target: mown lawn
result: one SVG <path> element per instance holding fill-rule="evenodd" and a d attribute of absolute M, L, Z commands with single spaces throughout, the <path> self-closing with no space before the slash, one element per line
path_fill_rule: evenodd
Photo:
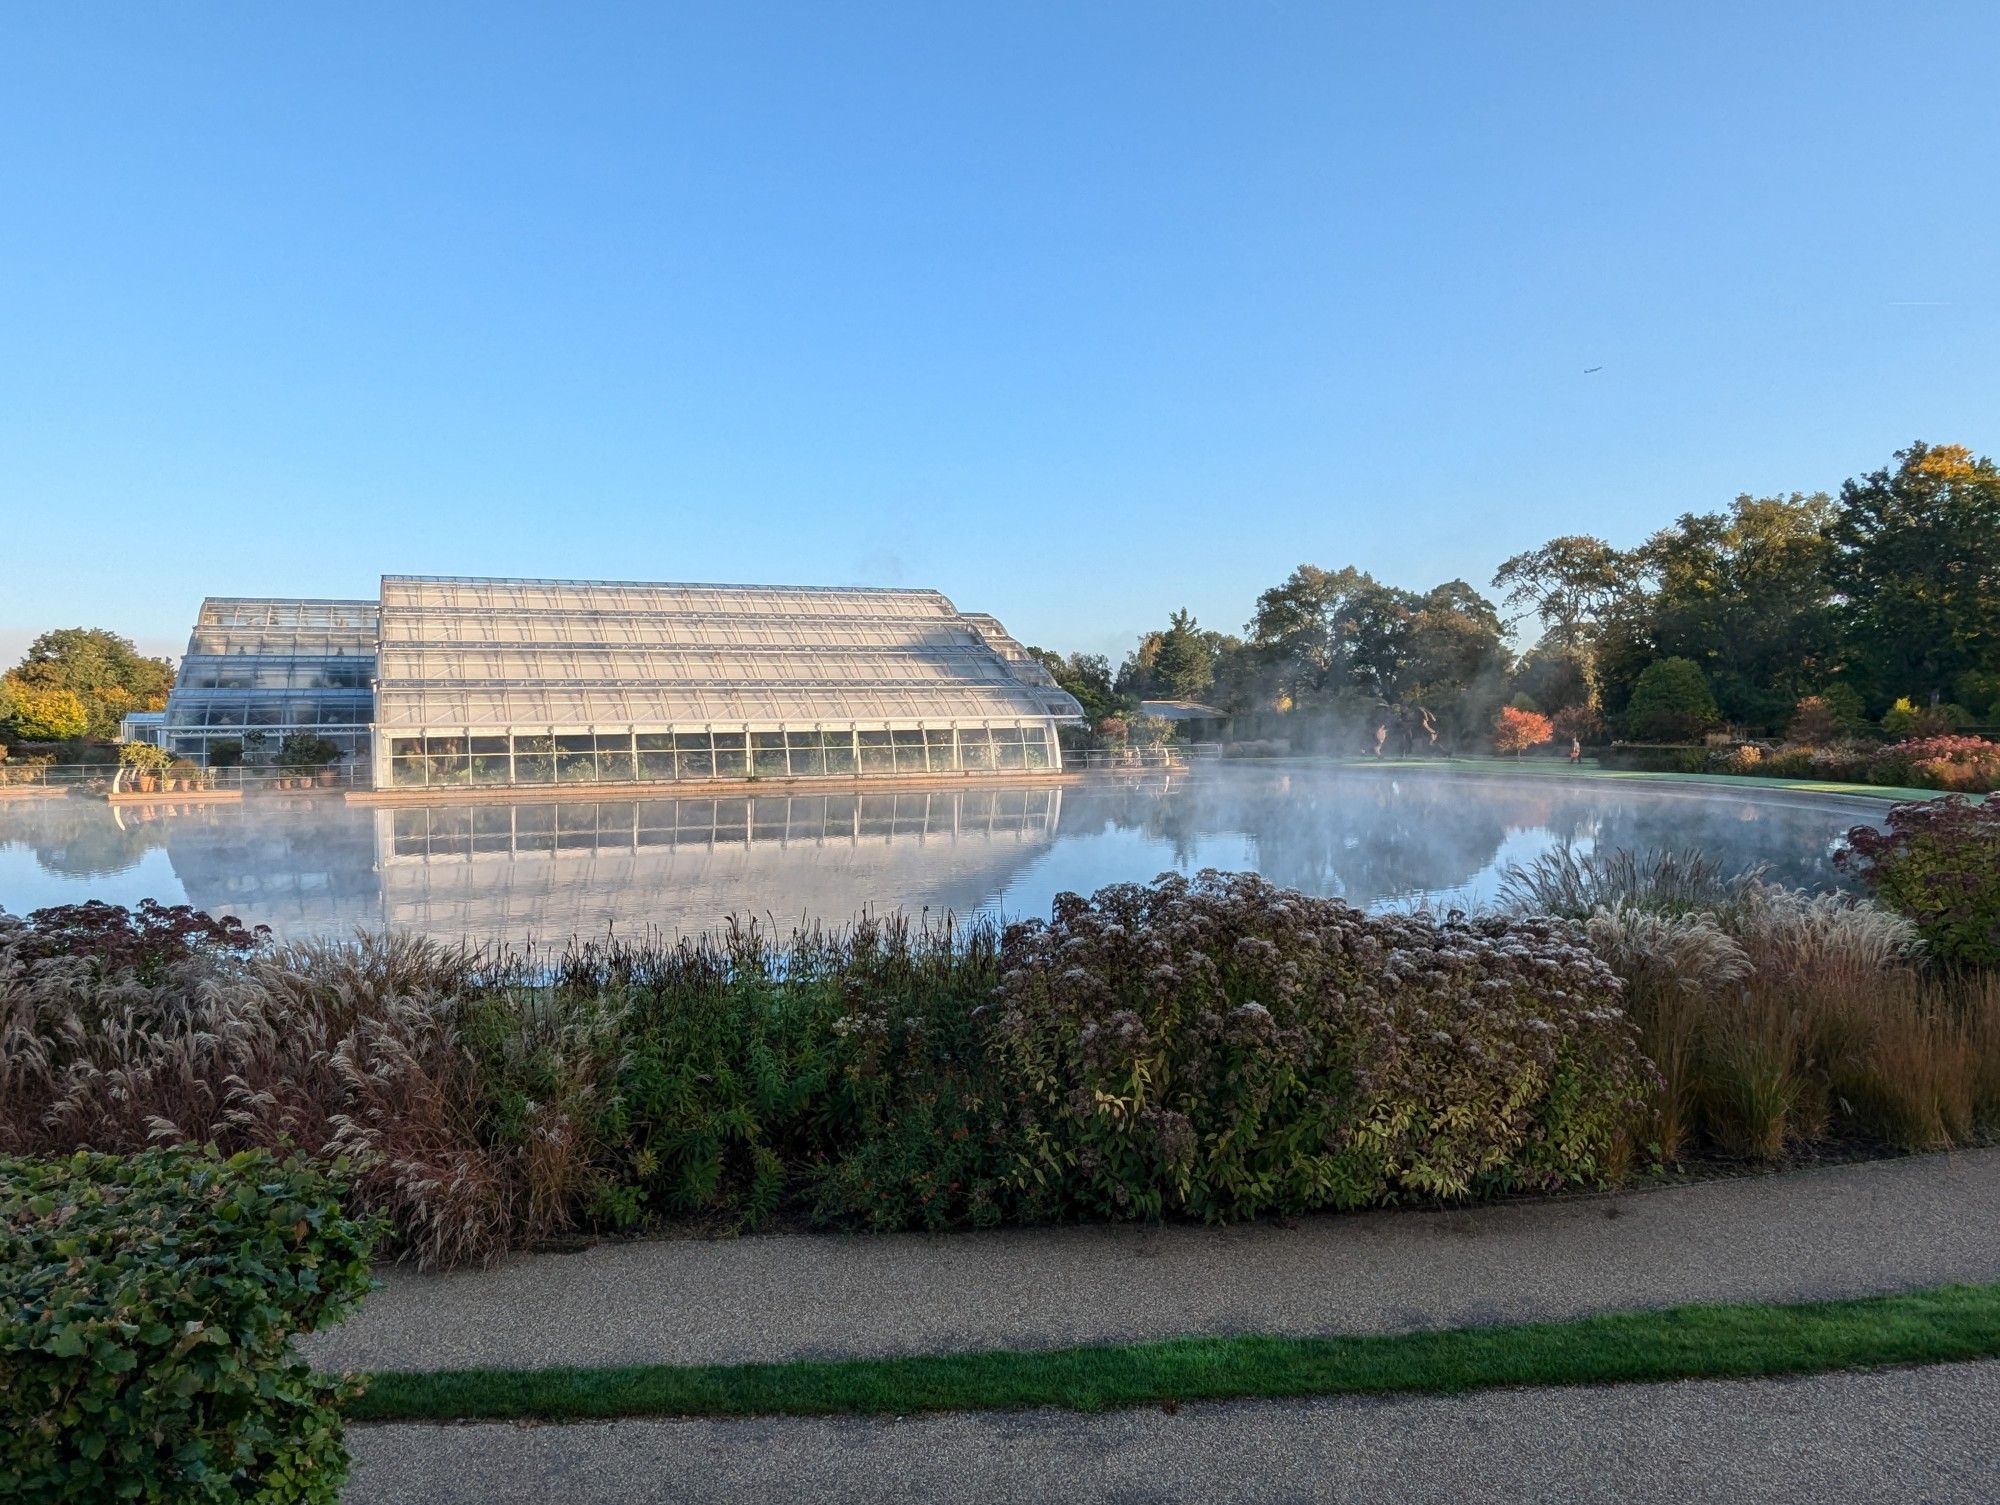
<path fill-rule="evenodd" d="M 1490 1387 L 1593 1384 L 1780 1375 L 2000 1357 L 2000 1285 L 1955 1286 L 1875 1298 L 1796 1305 L 1709 1305 L 1601 1316 L 1574 1321 L 1362 1337 L 1220 1337 L 1062 1350 L 735 1365 L 380 1373 L 348 1411 L 354 1420 L 574 1419 L 639 1416 L 859 1415 L 1049 1407 L 1094 1411 L 1186 1401 L 1395 1393 L 1453 1393 Z"/>

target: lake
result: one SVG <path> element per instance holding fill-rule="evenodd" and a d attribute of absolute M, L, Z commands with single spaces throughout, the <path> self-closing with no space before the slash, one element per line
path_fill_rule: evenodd
<path fill-rule="evenodd" d="M 0 802 L 0 907 L 15 912 L 80 900 L 185 902 L 296 938 L 391 926 L 457 941 L 562 944 L 576 936 L 697 933 L 736 913 L 787 929 L 801 922 L 845 923 L 864 913 L 1045 915 L 1055 893 L 1208 868 L 1257 870 L 1276 882 L 1374 907 L 1412 902 L 1470 908 L 1495 898 L 1505 869 L 1565 841 L 1584 848 L 1700 847 L 1734 866 L 1765 862 L 1776 879 L 1818 887 L 1841 882 L 1831 860 L 1848 828 L 1884 813 L 1880 802 L 1786 791 L 1426 769 L 1218 764 L 1179 774 L 1056 786 L 371 808 L 313 795 L 255 797 L 241 804 L 123 807 L 82 799 Z"/>

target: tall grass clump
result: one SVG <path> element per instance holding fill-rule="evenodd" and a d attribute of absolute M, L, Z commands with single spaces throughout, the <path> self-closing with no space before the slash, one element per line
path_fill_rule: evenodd
<path fill-rule="evenodd" d="M 1512 866 L 1502 877 L 1501 905 L 1516 912 L 1546 914 L 1582 922 L 1601 910 L 1631 909 L 1666 916 L 1720 912 L 1734 904 L 1747 885 L 1762 875 L 1760 866 L 1731 871 L 1698 849 L 1650 849 L 1641 853 L 1627 848 L 1581 852 L 1566 842 L 1545 852 L 1529 863 Z"/>
<path fill-rule="evenodd" d="M 427 1265 L 486 1259 L 510 1244 L 561 1227 L 562 1217 L 534 1200 L 530 1144 L 499 1130 L 534 1073 L 486 1042 L 503 1002 L 477 983 L 478 957 L 408 936 L 360 936 L 350 941 L 279 947 L 200 938 L 126 950 L 114 918 L 108 946 L 72 922 L 53 929 L 0 914 L 0 1154 L 61 1155 L 81 1148 L 132 1154 L 158 1144 L 214 1143 L 227 1152 L 261 1149 L 351 1161 L 351 1193 L 360 1206 L 389 1214 L 399 1247 Z M 567 1103 L 590 1098 L 600 1060 L 569 1074 Z M 500 1033 L 519 1028 L 509 1011 Z"/>
<path fill-rule="evenodd" d="M 1992 975 L 1930 966 L 1922 924 L 1870 900 L 1840 893 L 1809 893 L 1765 883 L 1755 869 L 1731 875 L 1693 853 L 1640 858 L 1624 853 L 1580 855 L 1563 849 L 1510 876 L 1508 895 L 1518 907 L 1582 914 L 1591 944 L 1618 974 L 1645 1052 L 1660 1074 L 1648 1108 L 1653 1154 L 1669 1162 L 1704 1152 L 1764 1161 L 1833 1136 L 1871 1139 L 1909 1150 L 1971 1143 L 2000 1129 L 2000 1101 L 1989 1084 L 2000 1072 L 2000 1031 L 1996 1029 Z"/>

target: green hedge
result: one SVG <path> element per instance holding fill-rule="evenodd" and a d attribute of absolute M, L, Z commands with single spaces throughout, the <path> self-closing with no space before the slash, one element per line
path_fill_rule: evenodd
<path fill-rule="evenodd" d="M 1703 745 L 1615 743 L 1596 754 L 1601 767 L 1623 771 L 1674 773 L 1698 773 L 1708 771 L 1708 749 Z"/>
<path fill-rule="evenodd" d="M 126 1157 L 84 1152 L 59 1161 L 0 1158 L 0 1499 L 27 1505 L 58 1501 L 227 1502 L 336 1502 L 348 1466 L 338 1406 L 349 1390 L 344 1382 L 314 1374 L 287 1350 L 291 1338 L 337 1321 L 369 1287 L 367 1258 L 375 1228 L 344 1214 L 337 1181 L 258 1151 L 222 1158 L 213 1151 L 174 1147 Z"/>

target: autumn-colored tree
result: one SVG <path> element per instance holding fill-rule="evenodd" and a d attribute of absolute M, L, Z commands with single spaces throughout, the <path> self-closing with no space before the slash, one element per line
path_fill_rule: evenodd
<path fill-rule="evenodd" d="M 1550 718 L 1537 712 L 1525 710 L 1512 706 L 1503 706 L 1497 714 L 1494 725 L 1494 744 L 1497 751 L 1519 755 L 1529 747 L 1545 744 L 1553 738 L 1554 728 Z"/>
<path fill-rule="evenodd" d="M 108 738 L 117 734 L 122 716 L 132 711 L 162 710 L 175 676 L 167 660 L 141 655 L 130 640 L 104 629 L 69 628 L 47 632 L 38 637 L 9 677 L 29 690 L 67 693 L 82 705 L 86 725 L 73 734 Z"/>
<path fill-rule="evenodd" d="M 0 683 L 0 715 L 12 737 L 24 742 L 64 741 L 84 736 L 90 719 L 83 702 L 75 692 L 61 688 L 46 688 L 27 683 L 13 674 Z"/>

